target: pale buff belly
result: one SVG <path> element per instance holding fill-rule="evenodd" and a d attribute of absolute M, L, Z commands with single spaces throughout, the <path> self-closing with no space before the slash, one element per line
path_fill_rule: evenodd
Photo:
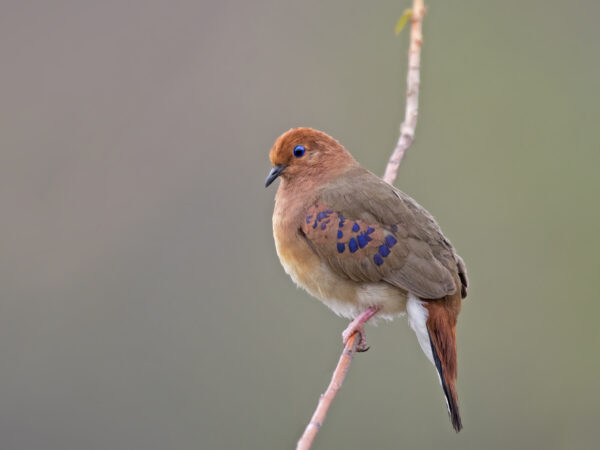
<path fill-rule="evenodd" d="M 275 232 L 275 241 L 277 252 L 283 267 L 297 285 L 305 289 L 313 296 L 320 300 L 338 315 L 344 317 L 352 319 L 371 306 L 378 306 L 380 310 L 376 317 L 391 319 L 395 316 L 403 314 L 406 310 L 407 293 L 384 282 L 364 283 L 359 283 L 340 276 L 333 271 L 326 263 L 321 260 L 301 237 L 295 234 L 291 236 L 279 236 Z"/>

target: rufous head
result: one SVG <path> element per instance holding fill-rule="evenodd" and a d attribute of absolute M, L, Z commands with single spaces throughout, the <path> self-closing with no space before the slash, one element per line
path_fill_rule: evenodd
<path fill-rule="evenodd" d="M 264 183 L 267 188 L 276 178 L 281 177 L 286 181 L 290 181 L 303 177 L 330 175 L 344 171 L 350 166 L 357 163 L 347 150 L 336 140 L 330 136 L 320 131 L 310 128 L 303 127 L 291 129 L 278 137 L 270 151 L 270 160 L 273 167 Z"/>

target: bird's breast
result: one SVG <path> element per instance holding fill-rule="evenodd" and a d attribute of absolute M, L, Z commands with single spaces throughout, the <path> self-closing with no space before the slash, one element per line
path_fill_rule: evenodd
<path fill-rule="evenodd" d="M 300 230 L 281 221 L 274 215 L 273 225 L 274 229 L 274 237 L 277 253 L 284 269 L 296 284 L 310 292 L 314 296 L 321 299 L 323 296 L 323 286 L 327 284 L 325 281 L 328 276 L 326 268 L 321 267 L 322 263 L 319 257 L 310 247 L 306 241 L 302 236 Z"/>

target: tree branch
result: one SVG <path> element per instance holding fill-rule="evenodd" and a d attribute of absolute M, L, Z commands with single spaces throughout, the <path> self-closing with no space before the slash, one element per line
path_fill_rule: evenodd
<path fill-rule="evenodd" d="M 387 182 L 391 184 L 395 181 L 399 167 L 407 150 L 414 140 L 418 114 L 418 105 L 420 78 L 420 55 L 422 43 L 422 21 L 425 11 L 423 0 L 413 0 L 408 67 L 405 117 L 400 127 L 400 135 L 395 148 L 388 162 L 383 178 Z"/>
<path fill-rule="evenodd" d="M 420 79 L 420 54 L 422 43 L 422 21 L 425 11 L 423 0 L 413 0 L 407 81 L 405 116 L 400 128 L 400 135 L 395 148 L 387 164 L 383 180 L 391 184 L 395 181 L 401 163 L 405 153 L 412 143 L 414 139 L 418 113 L 418 103 Z M 341 355 L 337 365 L 333 373 L 331 381 L 325 393 L 320 397 L 317 407 L 303 434 L 297 444 L 296 450 L 310 450 L 315 438 L 324 421 L 330 405 L 341 387 L 356 350 L 356 339 L 357 335 L 355 332 L 349 339 Z"/>
<path fill-rule="evenodd" d="M 325 393 L 321 395 L 316 409 L 312 417 L 303 434 L 297 444 L 296 450 L 306 450 L 310 449 L 317 434 L 324 421 L 329 408 L 332 402 L 342 385 L 356 350 L 356 343 L 357 333 L 354 333 L 349 339 L 341 355 L 337 365 L 334 371 L 329 385 Z"/>

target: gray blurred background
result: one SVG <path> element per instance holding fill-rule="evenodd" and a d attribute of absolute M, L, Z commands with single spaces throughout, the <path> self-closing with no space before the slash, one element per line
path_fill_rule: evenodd
<path fill-rule="evenodd" d="M 395 38 L 393 26 L 410 1 L 69 1 L 0 0 L 0 449 L 293 449 L 339 356 L 345 322 L 292 284 L 278 263 L 270 230 L 274 188 L 264 190 L 270 145 L 280 133 L 296 125 L 314 126 L 335 136 L 369 169 L 381 174 L 396 140 L 403 113 L 408 29 Z M 358 356 L 315 444 L 319 449 L 504 449 L 508 448 L 595 449 L 600 435 L 599 281 L 599 235 L 600 3 L 596 1 L 429 1 L 424 30 L 420 116 L 416 140 L 402 166 L 396 184 L 432 211 L 467 263 L 472 284 L 459 323 L 459 393 L 465 428 L 458 436 L 451 431 L 440 386 L 405 319 L 369 328 L 370 352 Z"/>

